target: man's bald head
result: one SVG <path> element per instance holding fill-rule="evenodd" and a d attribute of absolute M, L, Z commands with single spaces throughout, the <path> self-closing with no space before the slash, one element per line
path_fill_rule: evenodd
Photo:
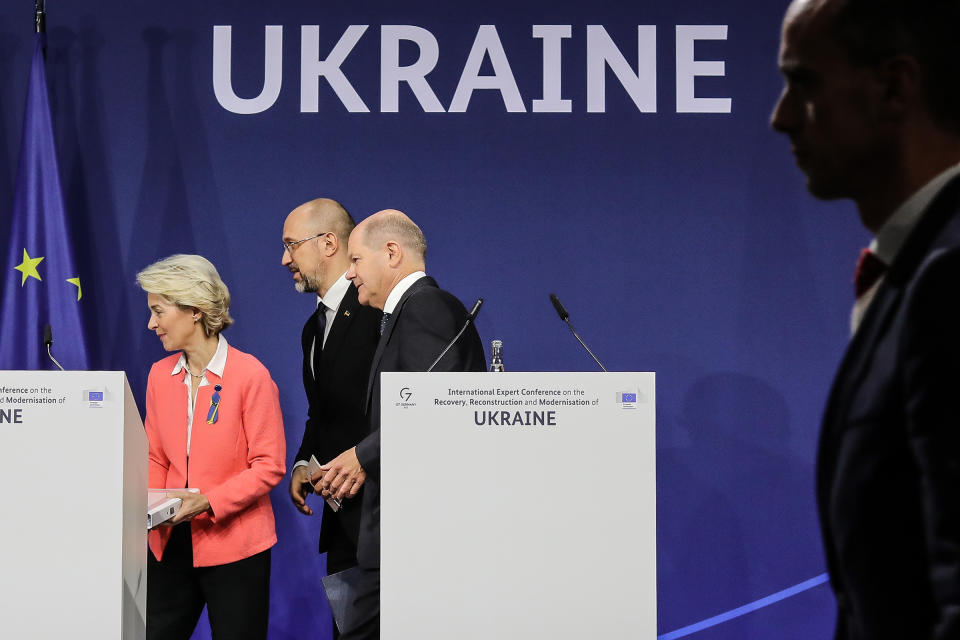
<path fill-rule="evenodd" d="M 285 245 L 281 263 L 291 271 L 298 292 L 316 292 L 321 296 L 325 295 L 330 286 L 345 272 L 348 266 L 347 246 L 350 234 L 355 226 L 354 220 L 342 205 L 334 199 L 318 198 L 298 206 L 288 214 L 283 227 L 283 241 Z"/>
<path fill-rule="evenodd" d="M 355 226 L 355 221 L 347 211 L 338 201 L 327 198 L 318 198 L 300 205 L 291 211 L 287 219 L 297 222 L 299 228 L 311 235 L 316 233 L 333 232 L 345 247 L 350 234 Z"/>

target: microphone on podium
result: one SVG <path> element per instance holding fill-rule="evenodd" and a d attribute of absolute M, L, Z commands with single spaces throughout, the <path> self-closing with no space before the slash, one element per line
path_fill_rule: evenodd
<path fill-rule="evenodd" d="M 436 359 L 426 371 L 430 373 L 442 358 L 459 339 L 471 323 L 474 321 L 478 314 L 483 303 L 483 298 L 478 298 L 473 307 L 468 314 L 465 323 L 453 339 L 449 342 Z"/>
<path fill-rule="evenodd" d="M 602 370 L 607 373 L 607 370 L 592 351 L 579 336 L 573 327 L 569 320 L 569 314 L 555 294 L 551 293 L 549 297 L 561 320 L 565 322 L 574 336 Z"/>
<path fill-rule="evenodd" d="M 51 351 L 51 347 L 53 343 L 51 324 L 46 324 L 44 328 L 44 343 L 47 348 L 47 353 L 50 360 L 62 371 L 64 371 L 63 367 L 60 364 L 53 356 Z"/>

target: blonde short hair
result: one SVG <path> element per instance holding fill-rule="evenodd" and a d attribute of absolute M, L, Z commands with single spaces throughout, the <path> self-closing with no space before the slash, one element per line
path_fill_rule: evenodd
<path fill-rule="evenodd" d="M 201 323 L 206 335 L 210 336 L 218 334 L 234 322 L 229 314 L 230 294 L 226 285 L 222 280 L 213 264 L 203 256 L 187 254 L 176 254 L 153 263 L 139 272 L 136 277 L 138 285 L 146 292 L 161 296 L 165 301 L 183 308 L 195 309 L 202 312 Z"/>

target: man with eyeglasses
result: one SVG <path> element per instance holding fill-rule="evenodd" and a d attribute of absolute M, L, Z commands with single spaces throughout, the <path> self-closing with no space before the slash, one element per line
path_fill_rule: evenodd
<path fill-rule="evenodd" d="M 332 199 L 320 198 L 301 205 L 290 212 L 284 223 L 282 264 L 291 272 L 297 292 L 317 294 L 317 307 L 304 326 L 301 340 L 303 352 L 303 379 L 309 407 L 303 438 L 291 473 L 290 496 L 297 510 L 308 516 L 314 512 L 306 502 L 306 494 L 314 493 L 307 465 L 312 454 L 322 464 L 357 444 L 368 432 L 364 401 L 371 363 L 379 338 L 381 311 L 359 304 L 357 288 L 344 276 L 350 264 L 346 243 L 356 223 L 340 203 Z M 339 510 L 334 511 L 329 502 L 323 506 L 318 552 L 327 554 L 327 573 L 336 573 L 357 564 L 356 551 L 360 525 L 361 499 L 342 499 Z M 332 637 L 339 637 L 335 624 Z"/>

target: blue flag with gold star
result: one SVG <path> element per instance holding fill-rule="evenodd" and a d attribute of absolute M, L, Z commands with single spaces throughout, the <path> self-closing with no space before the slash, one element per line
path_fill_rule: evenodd
<path fill-rule="evenodd" d="M 55 369 L 49 358 L 44 341 L 44 326 L 50 324 L 54 341 L 53 353 L 65 369 L 83 370 L 89 367 L 81 313 L 82 295 L 82 277 L 75 265 L 71 234 L 59 179 L 45 71 L 44 34 L 37 33 L 30 73 L 18 171 L 12 213 L 12 224 L 8 248 L 8 262 L 0 279 L 0 369 L 13 370 Z"/>

